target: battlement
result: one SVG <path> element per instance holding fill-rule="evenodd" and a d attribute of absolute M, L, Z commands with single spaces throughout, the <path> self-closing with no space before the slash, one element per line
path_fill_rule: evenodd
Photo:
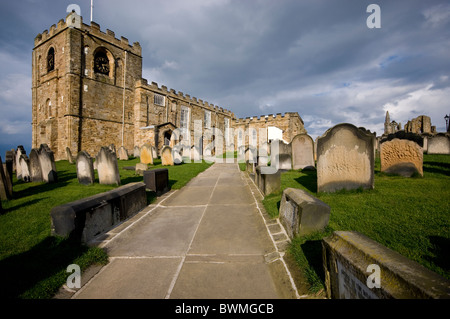
<path fill-rule="evenodd" d="M 130 45 L 128 39 L 122 36 L 120 39 L 117 39 L 114 32 L 108 29 L 104 33 L 100 29 L 100 25 L 93 21 L 92 21 L 90 25 L 84 24 L 81 17 L 73 11 L 68 14 L 65 21 L 63 19 L 59 20 L 58 24 L 50 26 L 50 31 L 46 30 L 36 36 L 34 42 L 35 48 L 57 34 L 67 28 L 76 28 L 88 33 L 110 43 L 139 56 L 141 56 L 142 50 L 139 42 L 134 42 L 133 45 Z"/>
<path fill-rule="evenodd" d="M 149 85 L 147 79 L 142 78 L 136 82 L 136 88 L 141 88 L 160 94 L 167 96 L 170 99 L 176 99 L 184 101 L 186 104 L 190 104 L 197 105 L 215 112 L 219 112 L 229 116 L 234 119 L 235 117 L 234 113 L 229 110 L 223 108 L 207 102 L 202 100 L 179 91 L 178 92 L 173 89 L 168 90 L 166 86 L 162 85 L 160 88 L 157 83 L 153 82 Z"/>
<path fill-rule="evenodd" d="M 263 115 L 251 117 L 241 118 L 235 120 L 235 124 L 237 125 L 242 124 L 247 124 L 260 123 L 273 122 L 278 121 L 282 119 L 286 119 L 288 120 L 292 117 L 299 117 L 302 123 L 304 123 L 303 122 L 297 112 L 285 112 L 284 115 L 282 113 L 278 113 L 275 115 L 271 114 L 267 115 Z"/>

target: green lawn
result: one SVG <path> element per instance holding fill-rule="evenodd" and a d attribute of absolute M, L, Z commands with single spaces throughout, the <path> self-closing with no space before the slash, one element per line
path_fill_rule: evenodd
<path fill-rule="evenodd" d="M 316 171 L 291 171 L 282 173 L 281 178 L 282 189 L 291 187 L 304 189 L 327 204 L 331 207 L 331 214 L 328 228 L 323 233 L 317 233 L 307 237 L 298 237 L 292 241 L 289 252 L 294 256 L 298 264 L 304 271 L 311 285 L 311 291 L 316 292 L 324 287 L 324 276 L 322 267 L 321 239 L 337 230 L 348 230 L 357 231 L 413 260 L 449 279 L 450 278 L 450 156 L 444 155 L 428 155 L 424 154 L 424 177 L 407 178 L 385 174 L 380 172 L 379 158 L 375 164 L 375 190 L 366 190 L 342 191 L 335 193 L 317 193 Z M 263 203 L 269 214 L 273 217 L 277 216 L 282 192 L 265 197 Z"/>
<path fill-rule="evenodd" d="M 1 297 L 40 298 L 50 298 L 67 279 L 66 267 L 73 263 L 80 265 L 82 271 L 94 263 L 107 263 L 107 256 L 103 250 L 94 247 L 90 248 L 75 242 L 71 242 L 67 239 L 51 236 L 51 226 L 50 211 L 52 207 L 110 190 L 118 186 L 98 184 L 98 175 L 94 185 L 86 186 L 79 184 L 76 175 L 76 167 L 66 161 L 57 161 L 56 165 L 58 174 L 58 182 L 53 184 L 39 183 L 25 183 L 14 178 L 13 183 L 14 194 L 12 200 L 2 202 L 2 206 L 5 211 L 0 217 L 0 272 L 2 277 L 1 286 Z M 204 162 L 178 165 L 166 167 L 169 171 L 169 183 L 172 189 L 178 189 L 182 187 L 191 179 L 211 165 Z M 122 169 L 126 166 L 134 166 L 140 159 L 131 159 L 127 161 L 118 161 L 120 176 L 122 185 L 143 180 L 142 176 L 136 175 L 134 171 Z M 147 192 L 148 204 L 156 198 L 155 192 Z M 156 160 L 152 168 L 162 167 L 160 160 Z"/>

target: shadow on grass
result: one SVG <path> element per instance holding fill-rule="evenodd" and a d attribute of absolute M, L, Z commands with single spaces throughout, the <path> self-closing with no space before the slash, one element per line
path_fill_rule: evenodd
<path fill-rule="evenodd" d="M 317 193 L 317 172 L 314 170 L 304 170 L 300 173 L 305 174 L 295 179 L 299 184 L 303 185 L 306 189 L 312 193 Z"/>
<path fill-rule="evenodd" d="M 29 250 L 25 252 L 4 259 L 0 261 L 0 272 L 2 277 L 2 287 L 0 295 L 1 298 L 20 298 L 21 294 L 30 289 L 39 282 L 56 274 L 61 271 L 65 271 L 68 265 L 72 264 L 73 260 L 80 256 L 88 250 L 88 247 L 84 246 L 70 239 L 61 239 L 49 236 Z"/>
<path fill-rule="evenodd" d="M 430 251 L 431 255 L 435 257 L 426 256 L 425 259 L 435 264 L 446 271 L 446 272 L 450 271 L 450 257 L 449 253 L 450 249 L 450 239 L 444 237 L 438 236 L 429 236 L 429 239 L 433 247 Z"/>
<path fill-rule="evenodd" d="M 4 209 L 3 214 L 4 215 L 10 213 L 14 211 L 30 205 L 33 205 L 43 200 L 45 200 L 49 198 L 50 197 L 43 197 L 39 198 L 33 199 L 15 206 Z"/>
<path fill-rule="evenodd" d="M 450 163 L 435 162 L 431 162 L 425 161 L 423 164 L 423 171 L 428 173 L 441 174 L 446 176 L 450 176 Z"/>

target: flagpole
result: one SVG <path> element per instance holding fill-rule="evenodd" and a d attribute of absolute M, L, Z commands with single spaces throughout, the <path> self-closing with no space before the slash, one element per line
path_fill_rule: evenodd
<path fill-rule="evenodd" d="M 93 20 L 93 6 L 94 8 L 93 4 L 93 0 L 91 0 L 91 6 L 90 19 L 91 23 Z"/>

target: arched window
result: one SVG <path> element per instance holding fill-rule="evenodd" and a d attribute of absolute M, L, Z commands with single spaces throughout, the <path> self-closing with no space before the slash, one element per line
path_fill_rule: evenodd
<path fill-rule="evenodd" d="M 50 99 L 47 99 L 46 103 L 45 116 L 47 117 L 51 117 L 52 115 L 52 104 Z"/>
<path fill-rule="evenodd" d="M 48 52 L 47 57 L 47 72 L 50 72 L 54 70 L 55 64 L 55 54 L 54 49 L 55 48 L 51 47 Z"/>
<path fill-rule="evenodd" d="M 107 54 L 106 50 L 102 49 L 100 49 L 95 53 L 94 60 L 94 72 L 106 75 L 110 75 L 110 61 Z"/>

